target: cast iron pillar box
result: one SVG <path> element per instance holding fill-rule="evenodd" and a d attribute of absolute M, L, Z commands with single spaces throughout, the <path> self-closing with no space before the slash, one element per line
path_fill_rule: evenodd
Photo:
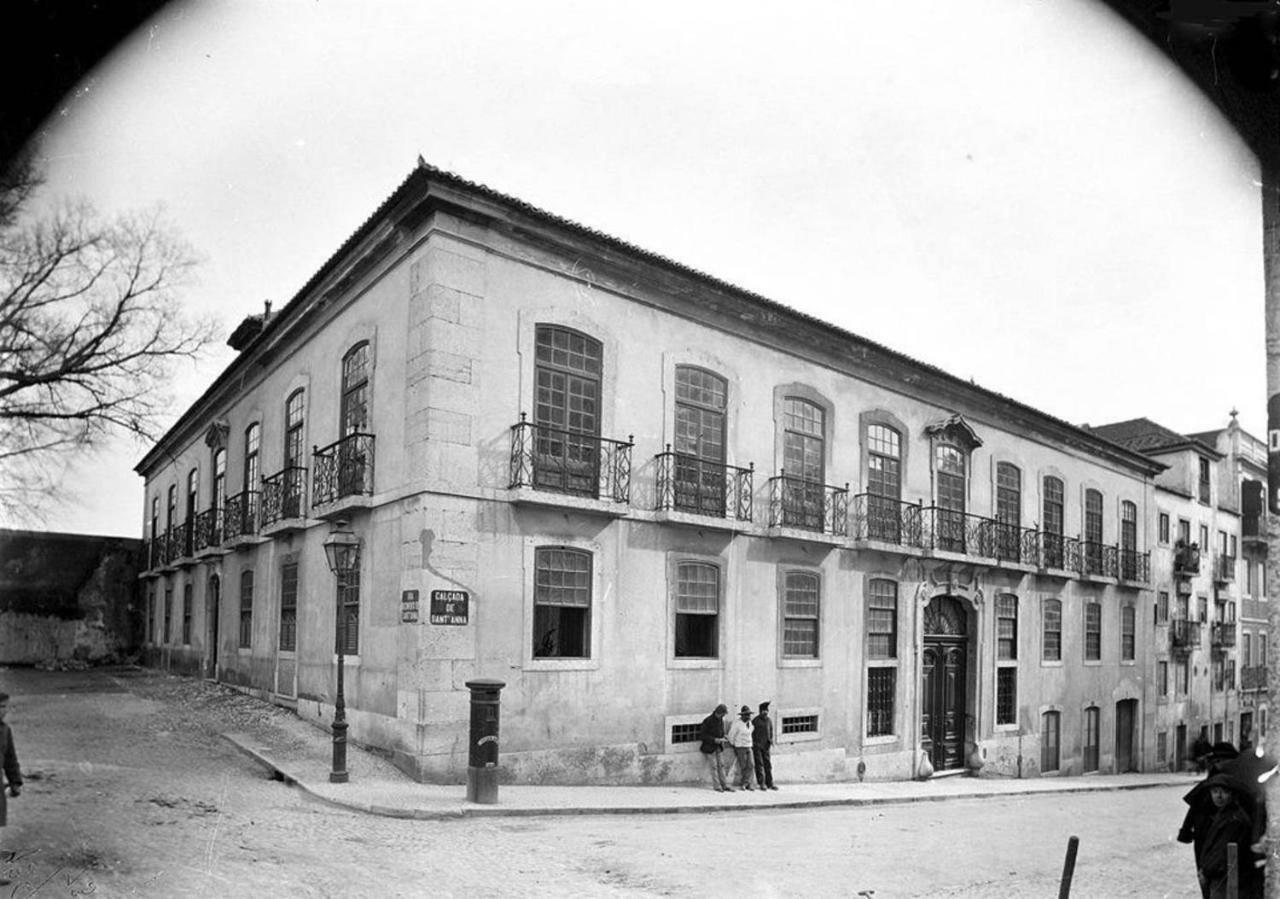
<path fill-rule="evenodd" d="M 469 756 L 467 778 L 467 801 L 485 804 L 496 804 L 498 795 L 498 772 L 500 691 L 505 686 L 504 682 L 491 679 L 477 679 L 465 683 L 471 694 L 470 701 L 471 707 Z"/>

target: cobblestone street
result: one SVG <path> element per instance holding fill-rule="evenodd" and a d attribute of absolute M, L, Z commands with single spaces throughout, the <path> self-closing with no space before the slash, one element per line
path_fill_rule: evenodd
<path fill-rule="evenodd" d="M 29 784 L 10 805 L 10 827 L 0 832 L 1 869 L 13 882 L 0 896 L 385 896 L 706 895 L 711 880 L 730 885 L 737 896 L 1055 896 L 1068 835 L 1082 838 L 1073 896 L 1197 896 L 1189 848 L 1171 839 L 1182 817 L 1181 787 L 841 808 L 620 816 L 603 815 L 416 821 L 369 816 L 323 805 L 278 781 L 220 737 L 224 731 L 302 735 L 308 727 L 290 713 L 207 683 L 136 670 L 58 672 L 0 669 L 0 688 L 14 693 L 9 717 Z"/>

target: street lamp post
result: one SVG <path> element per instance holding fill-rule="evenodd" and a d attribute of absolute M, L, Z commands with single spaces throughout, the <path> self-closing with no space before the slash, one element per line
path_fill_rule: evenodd
<path fill-rule="evenodd" d="M 323 543 L 328 565 L 337 578 L 338 589 L 336 595 L 338 629 L 337 634 L 337 678 L 334 716 L 332 726 L 332 769 L 329 776 L 330 783 L 344 783 L 348 781 L 348 774 L 346 770 L 346 735 L 348 727 L 345 716 L 344 683 L 344 656 L 346 640 L 346 616 L 342 604 L 342 590 L 346 585 L 347 578 L 360 568 L 360 539 L 350 530 L 346 520 L 335 522 L 332 530 Z"/>

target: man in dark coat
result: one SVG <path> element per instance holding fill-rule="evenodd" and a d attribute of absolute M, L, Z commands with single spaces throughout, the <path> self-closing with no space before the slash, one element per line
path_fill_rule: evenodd
<path fill-rule="evenodd" d="M 777 790 L 773 780 L 770 751 L 775 739 L 774 723 L 769 716 L 770 701 L 766 701 L 759 704 L 759 713 L 752 722 L 753 756 L 755 774 L 758 786 L 762 789 Z"/>
<path fill-rule="evenodd" d="M 7 825 L 7 803 L 4 792 L 4 785 L 7 780 L 10 797 L 20 796 L 23 781 L 11 731 L 5 721 L 8 709 L 9 694 L 0 692 L 0 760 L 0 767 L 3 771 L 3 779 L 0 779 L 0 828 Z M 8 885 L 10 881 L 0 876 L 0 886 Z"/>
<path fill-rule="evenodd" d="M 1209 780 L 1223 770 L 1222 766 L 1237 758 L 1233 745 L 1223 743 L 1205 752 L 1204 759 L 1208 767 L 1209 777 L 1195 785 L 1183 798 L 1188 807 L 1183 823 L 1177 836 L 1178 841 L 1192 844 L 1196 869 L 1200 871 L 1204 844 L 1210 824 L 1217 810 L 1210 796 Z M 1207 899 L 1209 893 L 1205 881 L 1201 880 L 1201 893 Z"/>
<path fill-rule="evenodd" d="M 713 712 L 702 721 L 699 730 L 700 750 L 704 755 L 712 781 L 712 789 L 716 791 L 732 791 L 727 782 L 725 768 L 722 756 L 722 751 L 726 743 L 724 725 L 724 719 L 728 710 L 726 705 L 720 703 Z"/>
<path fill-rule="evenodd" d="M 1205 781 L 1215 812 L 1208 824 L 1199 862 L 1198 874 L 1202 889 L 1210 899 L 1225 899 L 1228 893 L 1229 868 L 1229 844 L 1235 844 L 1237 848 L 1237 872 L 1238 896 L 1242 899 L 1262 898 L 1262 880 L 1253 874 L 1255 857 L 1249 848 L 1253 833 L 1253 821 L 1238 799 L 1246 789 L 1229 775 L 1217 772 Z"/>

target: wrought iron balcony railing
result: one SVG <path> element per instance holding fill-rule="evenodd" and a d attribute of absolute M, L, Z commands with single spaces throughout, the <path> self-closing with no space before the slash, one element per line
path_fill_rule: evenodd
<path fill-rule="evenodd" d="M 212 507 L 196 515 L 194 526 L 194 548 L 196 552 L 220 546 L 223 541 L 222 514 L 223 509 Z"/>
<path fill-rule="evenodd" d="M 1236 646 L 1236 622 L 1213 622 L 1211 628 L 1211 645 L 1216 648 L 1228 649 Z"/>
<path fill-rule="evenodd" d="M 1171 644 L 1174 649 L 1189 650 L 1199 647 L 1201 643 L 1201 623 L 1197 621 L 1188 619 L 1172 619 L 1170 623 L 1170 630 Z"/>
<path fill-rule="evenodd" d="M 323 448 L 315 448 L 313 455 L 312 507 L 319 506 L 352 496 L 372 496 L 374 492 L 374 462 L 375 438 L 373 434 L 363 433 L 353 433 Z"/>
<path fill-rule="evenodd" d="M 1150 553 L 1120 548 L 1118 549 L 1119 579 L 1127 581 L 1145 583 L 1150 581 Z"/>
<path fill-rule="evenodd" d="M 1237 557 L 1223 554 L 1219 554 L 1214 557 L 1214 577 L 1216 582 L 1226 583 L 1234 581 L 1236 568 Z"/>
<path fill-rule="evenodd" d="M 301 518 L 305 507 L 305 490 L 307 469 L 296 466 L 286 468 L 262 481 L 262 526 L 266 527 L 282 520 Z"/>
<path fill-rule="evenodd" d="M 848 501 L 848 489 L 826 485 L 819 482 L 786 475 L 781 469 L 779 475 L 769 479 L 770 499 L 769 525 L 797 528 L 837 536 L 847 535 Z"/>
<path fill-rule="evenodd" d="M 657 510 L 674 511 L 745 521 L 752 521 L 753 466 L 747 469 L 700 459 L 691 455 L 671 451 L 669 443 L 666 452 L 657 455 Z"/>
<path fill-rule="evenodd" d="M 625 442 L 532 423 L 521 412 L 521 421 L 512 427 L 512 445 L 510 461 L 510 488 L 530 487 L 539 490 L 623 503 L 630 502 L 632 439 Z"/>
<path fill-rule="evenodd" d="M 1117 546 L 1111 546 L 1095 541 L 1082 540 L 1080 565 L 1078 572 L 1084 576 L 1098 576 L 1115 578 L 1119 576 L 1119 566 L 1118 562 L 1119 550 Z"/>
<path fill-rule="evenodd" d="M 234 540 L 238 538 L 256 535 L 258 531 L 260 496 L 259 491 L 244 491 L 229 497 L 225 500 L 223 521 L 224 541 Z"/>
<path fill-rule="evenodd" d="M 1191 575 L 1198 574 L 1200 570 L 1200 550 L 1197 543 L 1185 543 L 1180 540 L 1175 543 L 1174 556 L 1174 568 L 1175 574 Z"/>
<path fill-rule="evenodd" d="M 193 553 L 191 541 L 192 528 L 189 522 L 183 522 L 171 526 L 167 535 L 167 562 L 172 563 L 182 558 L 191 556 Z"/>
<path fill-rule="evenodd" d="M 1247 514 L 1242 517 L 1242 536 L 1247 540 L 1258 540 L 1265 539 L 1266 533 L 1266 524 L 1267 518 L 1265 513 L 1260 514 Z"/>
<path fill-rule="evenodd" d="M 1240 672 L 1240 688 L 1246 691 L 1265 690 L 1267 686 L 1267 669 L 1265 665 L 1241 667 Z"/>
<path fill-rule="evenodd" d="M 893 498 L 864 493 L 852 497 L 852 537 L 857 540 L 870 540 L 916 548 L 924 548 L 923 505 L 909 503 Z"/>
<path fill-rule="evenodd" d="M 1071 572 L 1080 572 L 1083 562 L 1082 544 L 1078 538 L 1051 533 L 1041 532 L 1040 539 L 1040 565 L 1045 568 Z"/>

